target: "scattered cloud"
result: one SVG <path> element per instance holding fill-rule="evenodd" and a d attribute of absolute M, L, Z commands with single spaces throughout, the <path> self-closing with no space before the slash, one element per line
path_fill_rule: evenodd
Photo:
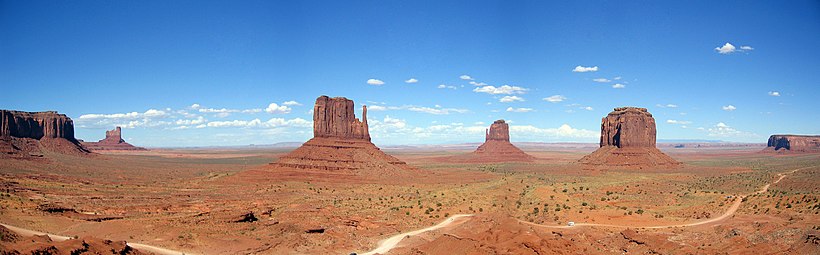
<path fill-rule="evenodd" d="M 289 107 L 285 105 L 278 105 L 275 103 L 271 103 L 265 110 L 265 112 L 275 114 L 285 114 L 290 113 L 292 109 Z"/>
<path fill-rule="evenodd" d="M 665 104 L 667 105 L 660 104 L 656 104 L 656 107 L 663 108 L 677 108 L 678 106 L 679 105 L 671 104 Z"/>
<path fill-rule="evenodd" d="M 614 77 L 613 80 L 620 80 L 623 78 L 620 76 L 616 76 L 618 77 Z"/>
<path fill-rule="evenodd" d="M 405 83 L 411 84 L 419 82 L 418 81 L 418 80 L 414 78 L 409 78 L 411 79 L 405 80 Z"/>
<path fill-rule="evenodd" d="M 483 82 L 470 81 L 469 84 L 476 86 L 485 86 L 488 84 Z"/>
<path fill-rule="evenodd" d="M 768 92 L 768 95 L 771 96 L 779 97 L 781 95 L 780 92 L 776 91 L 772 91 Z"/>
<path fill-rule="evenodd" d="M 434 107 L 429 107 L 409 105 L 399 106 L 387 106 L 376 105 L 368 107 L 368 110 L 373 111 L 401 110 L 407 110 L 409 111 L 427 113 L 437 115 L 445 115 L 455 113 L 463 113 L 470 112 L 466 109 L 452 108 L 445 108 L 439 105 L 435 105 Z"/>
<path fill-rule="evenodd" d="M 717 47 L 715 49 L 718 53 L 723 54 L 730 54 L 738 52 L 743 52 L 750 51 L 754 50 L 754 48 L 750 46 L 741 46 L 739 49 L 730 43 L 726 42 L 723 46 Z"/>
<path fill-rule="evenodd" d="M 283 105 L 290 106 L 301 106 L 302 104 L 296 101 L 287 101 L 283 103 Z"/>
<path fill-rule="evenodd" d="M 671 120 L 667 120 L 666 123 L 670 124 L 687 125 L 693 123 L 690 121 L 675 120 L 669 119 Z"/>
<path fill-rule="evenodd" d="M 519 126 L 510 126 L 510 132 L 517 137 L 538 137 L 565 138 L 596 138 L 600 135 L 598 132 L 582 129 L 576 129 L 567 124 L 564 124 L 557 128 L 540 128 L 529 125 Z"/>
<path fill-rule="evenodd" d="M 382 81 L 377 79 L 368 79 L 366 83 L 370 85 L 380 86 L 385 84 L 386 83 Z"/>
<path fill-rule="evenodd" d="M 619 89 L 625 88 L 626 86 L 626 85 L 619 83 L 615 83 L 617 84 L 612 85 L 612 88 Z"/>
<path fill-rule="evenodd" d="M 720 122 L 715 125 L 707 129 L 709 136 L 716 137 L 727 137 L 725 138 L 731 137 L 750 138 L 759 137 L 759 135 L 753 133 L 741 131 L 734 128 L 722 122 Z M 698 128 L 698 130 L 705 130 L 702 128 Z"/>
<path fill-rule="evenodd" d="M 489 86 L 477 87 L 472 91 L 479 93 L 484 93 L 496 95 L 497 94 L 523 94 L 530 90 L 522 87 L 515 86 L 505 85 L 499 87 L 495 87 L 490 85 Z"/>
<path fill-rule="evenodd" d="M 595 108 L 588 106 L 584 106 L 586 107 L 579 107 L 579 109 L 587 110 L 588 111 L 593 111 L 594 109 Z"/>
<path fill-rule="evenodd" d="M 505 110 L 508 112 L 515 112 L 520 113 L 531 112 L 534 110 L 531 108 L 517 108 L 509 107 Z"/>
<path fill-rule="evenodd" d="M 504 96 L 498 101 L 501 102 L 507 102 L 522 101 L 526 101 L 522 98 L 517 96 Z"/>
<path fill-rule="evenodd" d="M 552 103 L 556 103 L 561 102 L 567 99 L 565 96 L 561 95 L 555 95 L 548 97 L 542 99 L 545 101 L 547 101 Z"/>
<path fill-rule="evenodd" d="M 471 76 L 464 74 L 466 75 L 461 75 L 459 78 L 462 80 L 472 80 L 470 81 L 474 80 Z"/>
<path fill-rule="evenodd" d="M 455 90 L 458 88 L 455 86 L 443 84 L 441 84 L 437 86 L 437 88 L 442 89 L 451 89 Z"/>
<path fill-rule="evenodd" d="M 725 111 L 733 111 L 737 109 L 736 107 L 730 104 L 731 105 L 724 106 L 721 108 Z"/>
<path fill-rule="evenodd" d="M 266 128 L 289 127 L 311 127 L 313 122 L 303 119 L 299 118 L 291 119 L 287 120 L 282 118 L 272 118 L 264 122 L 257 118 L 252 120 L 242 120 L 220 121 L 213 121 L 206 124 L 207 127 L 223 128 L 227 127 L 242 128 Z"/>
<path fill-rule="evenodd" d="M 601 83 L 607 83 L 612 81 L 612 80 L 604 78 L 597 78 L 593 79 L 593 81 Z"/>
<path fill-rule="evenodd" d="M 598 71 L 598 66 L 589 67 L 579 66 L 581 65 L 577 66 L 571 71 L 574 72 L 594 72 Z"/>

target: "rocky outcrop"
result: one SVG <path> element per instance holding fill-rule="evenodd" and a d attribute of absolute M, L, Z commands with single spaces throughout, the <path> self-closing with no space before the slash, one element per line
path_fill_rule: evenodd
<path fill-rule="evenodd" d="M 768 141 L 767 148 L 763 151 L 776 152 L 805 152 L 809 153 L 814 152 L 820 152 L 820 136 L 816 135 L 771 135 Z"/>
<path fill-rule="evenodd" d="M 600 146 L 613 146 L 621 148 L 628 147 L 650 147 L 654 148 L 656 145 L 656 127 L 654 118 L 645 108 L 629 107 L 619 107 L 602 119 L 601 129 Z"/>
<path fill-rule="evenodd" d="M 639 168 L 666 166 L 675 166 L 681 164 L 656 148 L 656 127 L 654 118 L 645 108 L 629 107 L 618 107 L 602 119 L 601 125 L 600 148 L 579 160 L 580 163 L 587 165 L 624 167 L 629 168 Z"/>
<path fill-rule="evenodd" d="M 145 148 L 133 146 L 122 139 L 122 135 L 121 127 L 117 126 L 115 129 L 106 131 L 106 137 L 98 142 L 83 142 L 82 144 L 87 148 L 93 151 L 110 150 L 146 150 Z"/>
<path fill-rule="evenodd" d="M 367 179 L 393 178 L 399 176 L 405 176 L 415 171 L 404 162 L 383 152 L 371 142 L 366 119 L 366 106 L 363 106 L 363 115 L 361 121 L 355 117 L 353 101 L 342 97 L 330 98 L 326 96 L 321 96 L 316 99 L 314 110 L 314 137 L 295 150 L 279 158 L 272 166 L 277 174 L 284 174 L 290 177 L 297 176 L 325 176 L 340 175 L 361 177 Z"/>
<path fill-rule="evenodd" d="M 503 141 L 510 142 L 509 129 L 509 125 L 503 120 L 496 120 L 490 127 L 489 129 L 485 130 L 485 142 L 492 140 L 497 141 Z"/>
<path fill-rule="evenodd" d="M 447 157 L 439 158 L 439 160 L 447 162 L 482 163 L 503 162 L 532 162 L 535 158 L 521 150 L 510 142 L 509 125 L 503 120 L 496 120 L 489 128 L 485 130 L 485 142 L 482 144 L 472 153 Z"/>
<path fill-rule="evenodd" d="M 0 153 L 2 156 L 21 157 L 42 156 L 44 150 L 70 154 L 85 154 L 89 152 L 74 138 L 74 128 L 73 121 L 64 114 L 60 114 L 54 111 L 38 112 L 28 112 L 8 110 L 0 110 Z"/>
<path fill-rule="evenodd" d="M 367 111 L 366 106 L 363 106 L 362 121 L 355 117 L 353 101 L 342 97 L 331 98 L 327 96 L 320 96 L 316 101 L 314 108 L 314 137 L 320 137 L 365 140 L 370 141 L 370 137 L 367 122 Z"/>

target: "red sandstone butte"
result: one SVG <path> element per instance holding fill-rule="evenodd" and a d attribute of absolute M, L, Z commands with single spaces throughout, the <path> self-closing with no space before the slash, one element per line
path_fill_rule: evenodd
<path fill-rule="evenodd" d="M 106 135 L 104 139 L 100 140 L 97 142 L 83 142 L 82 144 L 87 148 L 93 151 L 108 150 L 146 150 L 145 148 L 133 146 L 122 139 L 121 132 L 121 127 L 117 126 L 112 130 L 106 131 Z"/>
<path fill-rule="evenodd" d="M 295 150 L 282 157 L 272 165 L 278 172 L 293 175 L 351 175 L 374 179 L 405 175 L 414 169 L 408 166 L 402 161 L 383 152 L 371 142 L 367 123 L 366 106 L 363 106 L 362 121 L 355 117 L 353 101 L 343 97 L 337 97 L 319 96 L 314 106 L 314 137 Z"/>
<path fill-rule="evenodd" d="M 25 158 L 34 156 L 37 157 L 43 156 L 43 151 L 48 151 L 66 154 L 84 155 L 90 153 L 74 138 L 74 127 L 73 122 L 70 118 L 63 114 L 59 114 L 55 111 L 37 112 L 28 112 L 9 110 L 0 110 L 0 157 L 6 157 Z"/>
<path fill-rule="evenodd" d="M 771 135 L 768 140 L 768 144 L 764 151 L 769 152 L 792 152 L 809 153 L 820 152 L 820 135 Z"/>
<path fill-rule="evenodd" d="M 522 162 L 530 162 L 534 160 L 534 157 L 524 152 L 515 146 L 510 142 L 509 125 L 503 120 L 496 120 L 485 132 L 485 142 L 474 151 L 470 161 L 481 162 L 511 162 L 515 161 Z"/>
<path fill-rule="evenodd" d="M 645 108 L 629 107 L 619 107 L 602 119 L 601 127 L 600 148 L 579 160 L 580 163 L 587 165 L 624 167 L 631 168 L 638 168 L 662 166 L 675 166 L 681 164 L 656 148 L 656 127 L 654 118 Z"/>

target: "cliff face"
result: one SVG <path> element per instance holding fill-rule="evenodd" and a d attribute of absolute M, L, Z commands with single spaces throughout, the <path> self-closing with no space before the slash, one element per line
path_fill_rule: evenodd
<path fill-rule="evenodd" d="M 579 160 L 579 162 L 586 165 L 622 167 L 640 169 L 649 167 L 668 166 L 675 166 L 681 164 L 656 148 L 656 127 L 654 118 L 645 108 L 629 107 L 620 107 L 615 109 L 602 119 L 601 125 L 600 148 Z"/>
<path fill-rule="evenodd" d="M 112 130 L 106 131 L 105 135 L 106 135 L 104 139 L 99 141 L 101 143 L 122 143 L 126 142 L 122 139 L 121 132 L 121 127 L 117 126 L 119 127 L 116 127 Z"/>
<path fill-rule="evenodd" d="M 314 137 L 295 150 L 279 158 L 277 162 L 272 164 L 275 174 L 288 178 L 306 178 L 312 176 L 334 176 L 346 178 L 375 179 L 393 178 L 417 174 L 418 170 L 408 166 L 402 161 L 383 152 L 371 142 L 366 119 L 366 107 L 363 107 L 362 121 L 354 117 L 353 101 L 342 97 L 330 98 L 326 96 L 319 96 L 316 101 L 314 108 Z"/>
<path fill-rule="evenodd" d="M 86 154 L 89 152 L 74 138 L 74 130 L 73 121 L 65 115 L 53 111 L 41 112 L 28 112 L 8 110 L 0 110 L 0 157 L 20 157 L 43 156 L 43 149 L 50 151 L 67 154 Z"/>
<path fill-rule="evenodd" d="M 485 142 L 492 140 L 510 142 L 509 129 L 509 125 L 503 120 L 496 120 L 490 127 L 489 129 L 485 131 Z"/>
<path fill-rule="evenodd" d="M 342 97 L 330 98 L 326 96 L 320 96 L 316 101 L 314 108 L 314 137 L 329 137 L 347 139 L 356 139 L 370 141 L 370 137 L 367 122 L 367 111 L 366 106 L 363 106 L 363 112 L 362 121 L 355 117 L 353 101 Z"/>
<path fill-rule="evenodd" d="M 115 129 L 106 131 L 106 137 L 98 142 L 83 142 L 82 144 L 87 148 L 93 151 L 110 150 L 146 150 L 145 148 L 139 147 L 134 146 L 126 142 L 122 137 L 122 132 L 121 127 L 115 127 Z"/>
<path fill-rule="evenodd" d="M 820 136 L 814 135 L 772 135 L 768 140 L 768 145 L 766 150 L 778 151 L 805 152 L 820 152 Z"/>
<path fill-rule="evenodd" d="M 55 111 L 39 112 L 28 112 L 5 110 L 0 110 L 0 137 L 6 137 L 29 138 L 38 140 L 42 138 L 63 138 L 71 140 L 75 140 L 74 135 L 74 130 L 73 121 L 64 114 L 59 114 Z"/>
<path fill-rule="evenodd" d="M 609 113 L 606 117 L 602 118 L 600 144 L 601 147 L 608 146 L 613 146 L 621 148 L 628 147 L 649 147 L 654 148 L 656 145 L 656 127 L 654 118 L 645 108 L 629 107 L 615 108 L 613 112 Z"/>

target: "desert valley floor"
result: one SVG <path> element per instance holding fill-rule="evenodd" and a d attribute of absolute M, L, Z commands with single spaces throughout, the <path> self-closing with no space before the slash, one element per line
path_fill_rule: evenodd
<path fill-rule="evenodd" d="M 664 152 L 684 164 L 670 169 L 626 170 L 584 167 L 575 162 L 598 147 L 594 145 L 545 145 L 520 147 L 537 159 L 531 163 L 452 163 L 443 157 L 471 152 L 474 147 L 428 148 L 395 147 L 382 149 L 420 170 L 411 176 L 392 176 L 376 171 L 370 174 L 387 176 L 375 179 L 348 178 L 344 173 L 312 174 L 278 173 L 268 165 L 292 149 L 254 148 L 169 149 L 145 151 L 115 152 L 85 156 L 47 154 L 44 158 L 27 160 L 0 160 L 0 223 L 70 237 L 94 237 L 156 246 L 189 254 L 334 254 L 365 253 L 378 247 L 381 241 L 397 234 L 433 226 L 455 215 L 467 214 L 442 228 L 407 237 L 399 236 L 400 243 L 389 254 L 639 254 L 657 252 L 665 254 L 820 254 L 820 154 L 761 153 L 762 146 L 683 148 L 662 147 Z"/>

